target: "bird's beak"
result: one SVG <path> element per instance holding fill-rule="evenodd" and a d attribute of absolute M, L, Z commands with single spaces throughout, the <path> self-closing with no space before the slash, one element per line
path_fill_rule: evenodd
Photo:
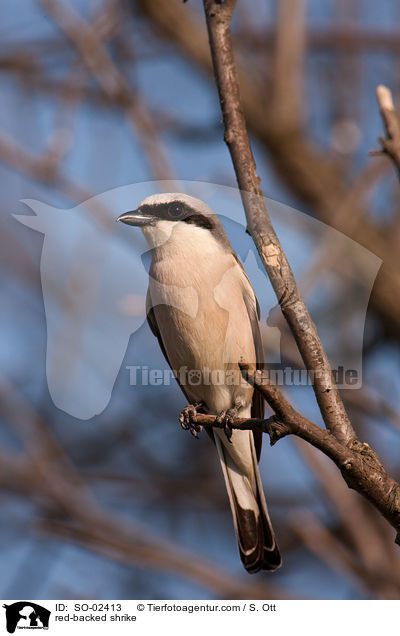
<path fill-rule="evenodd" d="M 121 214 L 116 220 L 132 226 L 141 226 L 152 225 L 154 222 L 154 217 L 146 215 L 141 214 L 139 210 L 134 210 Z"/>

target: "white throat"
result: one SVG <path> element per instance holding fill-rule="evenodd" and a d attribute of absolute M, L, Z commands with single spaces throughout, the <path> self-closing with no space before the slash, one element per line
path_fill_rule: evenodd
<path fill-rule="evenodd" d="M 165 258 L 170 259 L 177 255 L 189 258 L 195 254 L 208 255 L 225 252 L 224 248 L 214 236 L 210 230 L 183 221 L 173 222 L 161 220 L 154 225 L 143 227 L 143 233 L 149 246 L 152 251 L 153 260 L 161 260 Z"/>

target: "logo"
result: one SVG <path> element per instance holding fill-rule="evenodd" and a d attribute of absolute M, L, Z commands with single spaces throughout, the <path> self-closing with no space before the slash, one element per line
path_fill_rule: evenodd
<path fill-rule="evenodd" d="M 51 612 L 47 609 L 35 603 L 28 601 L 20 601 L 9 605 L 5 604 L 3 606 L 6 611 L 6 623 L 7 631 L 12 634 L 14 633 L 16 629 L 48 629 L 49 620 Z"/>
<path fill-rule="evenodd" d="M 152 255 L 142 233 L 115 222 L 115 218 L 155 192 L 155 182 L 125 185 L 102 193 L 70 209 L 57 209 L 34 199 L 22 200 L 35 214 L 13 216 L 22 224 L 44 234 L 40 271 L 46 322 L 46 374 L 50 396 L 57 407 L 75 418 L 87 420 L 103 412 L 108 404 L 132 335 L 139 331 L 146 319 L 146 292 L 151 281 L 151 306 L 166 305 L 194 320 L 203 303 L 220 306 L 226 318 L 219 337 L 223 341 L 234 312 L 230 297 L 225 294 L 225 283 L 232 275 L 232 260 L 214 277 L 209 299 L 202 301 L 188 275 L 185 285 L 177 290 L 175 279 L 160 282 L 151 277 L 150 261 Z M 382 260 L 343 234 L 311 217 L 276 201 L 266 200 L 266 204 L 297 279 L 300 290 L 309 306 L 333 369 L 338 386 L 345 389 L 355 389 L 361 387 L 364 326 L 371 290 Z M 245 268 L 259 302 L 261 334 L 267 367 L 278 374 L 276 382 L 282 386 L 308 384 L 307 374 L 294 350 L 293 338 L 287 329 L 275 296 L 251 237 L 245 231 L 240 193 L 236 189 L 209 183 L 181 181 L 183 191 L 207 203 L 220 216 L 233 248 Z M 156 360 L 141 336 L 135 336 L 129 349 L 130 372 L 144 358 L 150 367 Z M 189 368 L 186 382 L 194 386 L 202 381 L 197 368 Z M 159 235 L 161 243 L 166 243 L 174 236 L 172 230 Z M 174 184 L 164 181 L 160 187 L 164 192 L 174 191 Z M 269 245 L 267 257 L 274 262 L 276 256 Z M 157 369 L 156 382 L 163 385 L 162 376 Z M 163 370 L 169 378 L 169 369 L 164 365 Z M 143 367 L 145 385 L 147 369 Z M 225 363 L 238 363 L 224 358 Z"/>

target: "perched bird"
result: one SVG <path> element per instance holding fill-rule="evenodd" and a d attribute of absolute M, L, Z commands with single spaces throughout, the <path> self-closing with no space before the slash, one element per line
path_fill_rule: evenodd
<path fill-rule="evenodd" d="M 179 416 L 181 424 L 196 436 L 200 428 L 193 419 L 197 411 L 216 415 L 225 428 L 207 429 L 217 448 L 231 507 L 241 560 L 247 571 L 273 570 L 281 566 L 281 559 L 269 517 L 258 468 L 263 434 L 229 429 L 234 417 L 264 417 L 264 400 L 241 376 L 239 362 L 246 362 L 251 370 L 259 366 L 263 359 L 259 320 L 259 306 L 250 282 L 232 247 L 217 215 L 203 201 L 184 194 L 170 193 L 150 196 L 142 201 L 137 210 L 124 213 L 117 220 L 141 228 L 149 246 L 152 257 L 147 298 L 147 317 L 150 328 L 157 338 L 162 351 L 189 403 Z"/>

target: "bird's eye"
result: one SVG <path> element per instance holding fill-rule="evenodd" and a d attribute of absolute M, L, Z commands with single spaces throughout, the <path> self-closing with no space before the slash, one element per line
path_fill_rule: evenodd
<path fill-rule="evenodd" d="M 178 202 L 179 203 L 174 203 L 169 206 L 168 209 L 168 216 L 172 219 L 178 219 L 183 216 L 184 210 L 183 206 L 182 204 Z"/>

